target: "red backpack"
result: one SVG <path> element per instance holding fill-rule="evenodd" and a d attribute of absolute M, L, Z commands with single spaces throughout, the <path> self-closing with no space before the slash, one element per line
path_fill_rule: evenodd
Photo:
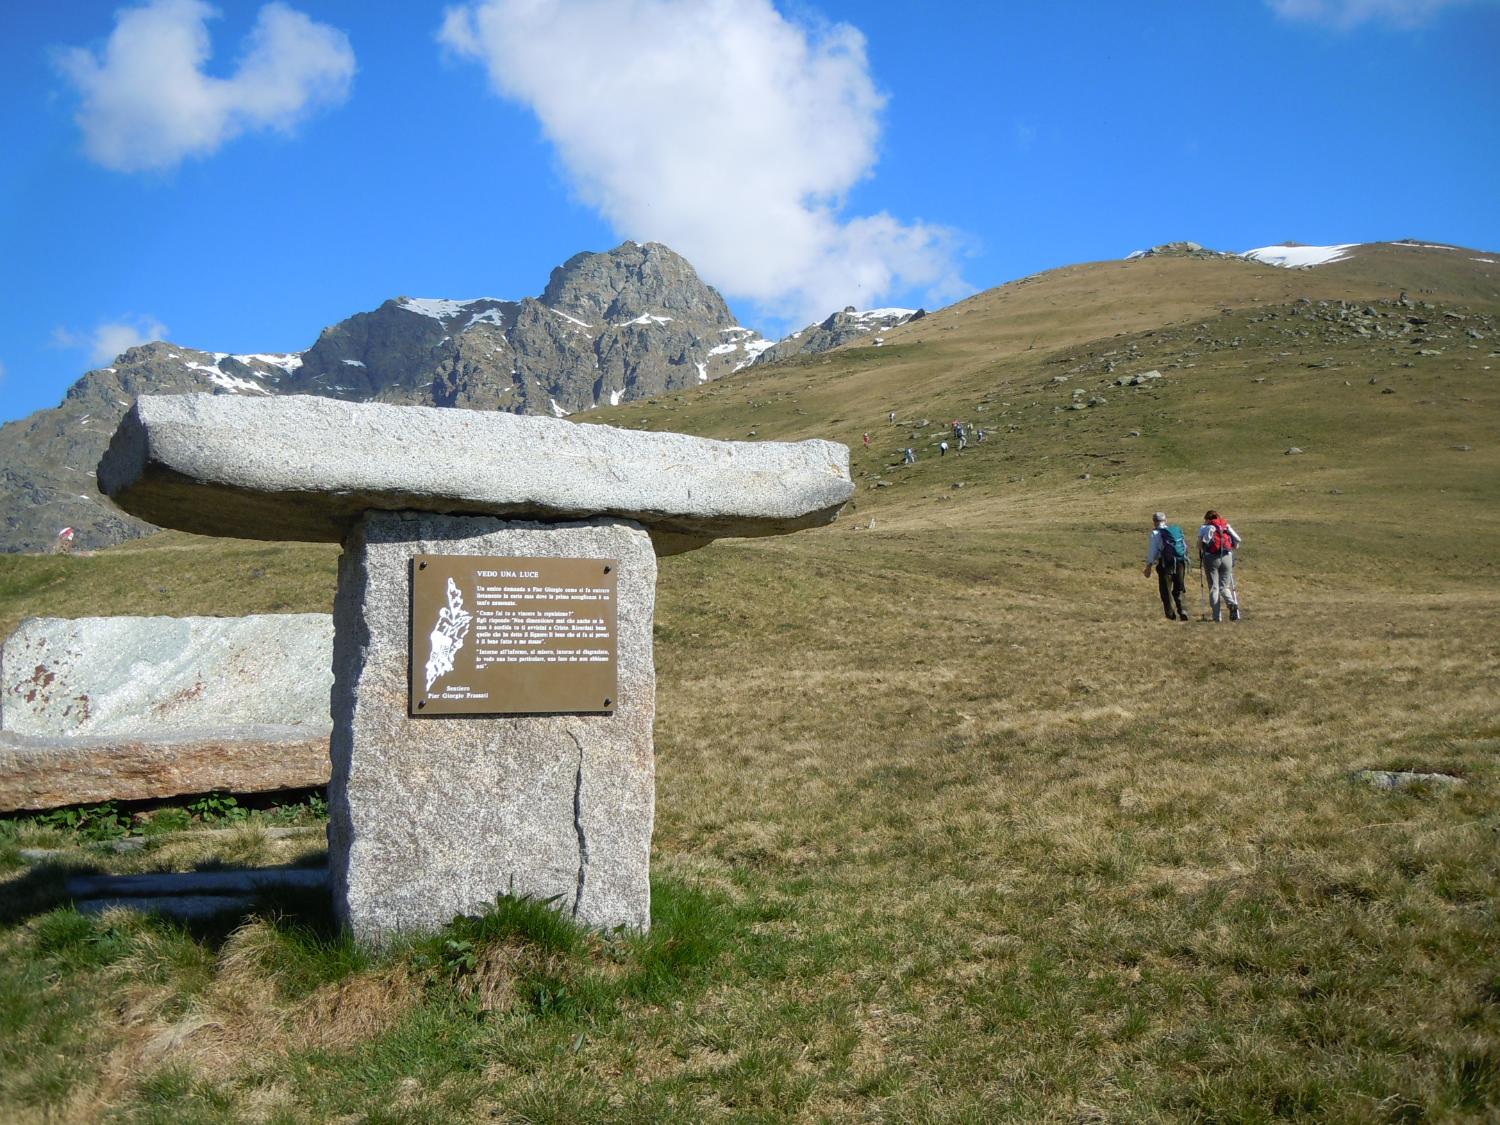
<path fill-rule="evenodd" d="M 1234 548 L 1234 541 L 1229 529 L 1228 522 L 1222 518 L 1211 520 L 1210 525 L 1213 529 L 1207 548 L 1213 554 L 1223 554 L 1231 552 Z"/>

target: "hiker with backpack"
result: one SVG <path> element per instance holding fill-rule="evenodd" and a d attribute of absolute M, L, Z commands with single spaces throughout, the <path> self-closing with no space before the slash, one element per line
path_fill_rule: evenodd
<path fill-rule="evenodd" d="M 1239 621 L 1241 616 L 1233 568 L 1233 554 L 1241 542 L 1241 537 L 1216 510 L 1210 509 L 1206 513 L 1198 534 L 1200 561 L 1208 579 L 1212 617 L 1215 622 L 1222 621 L 1222 604 L 1228 602 L 1231 621 Z"/>
<path fill-rule="evenodd" d="M 1180 525 L 1168 524 L 1166 513 L 1158 511 L 1152 515 L 1153 524 L 1144 575 L 1149 576 L 1154 566 L 1158 577 L 1159 591 L 1165 615 L 1168 620 L 1189 621 L 1189 616 L 1183 606 L 1188 550 L 1185 538 Z"/>

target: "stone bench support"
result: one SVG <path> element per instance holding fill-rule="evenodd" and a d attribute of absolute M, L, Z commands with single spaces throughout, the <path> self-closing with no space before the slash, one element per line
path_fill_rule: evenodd
<path fill-rule="evenodd" d="M 643 929 L 649 925 L 649 854 L 654 811 L 653 726 L 655 693 L 652 636 L 656 562 L 648 535 L 637 525 L 616 519 L 550 524 L 490 518 L 371 513 L 354 529 L 342 558 L 335 616 L 330 858 L 335 909 L 357 937 L 374 940 L 439 926 L 460 913 L 479 912 L 503 892 L 556 900 L 559 908 L 589 926 Z M 613 714 L 412 716 L 407 713 L 411 557 L 434 554 L 617 559 L 617 706 Z"/>

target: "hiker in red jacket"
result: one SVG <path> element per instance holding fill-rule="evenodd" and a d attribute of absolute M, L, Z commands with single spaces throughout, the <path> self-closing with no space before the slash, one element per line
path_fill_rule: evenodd
<path fill-rule="evenodd" d="M 1152 515 L 1153 524 L 1144 574 L 1149 577 L 1154 566 L 1158 577 L 1159 591 L 1165 615 L 1168 620 L 1188 621 L 1189 617 L 1182 603 L 1184 593 L 1187 558 L 1186 542 L 1178 525 L 1168 525 L 1166 513 L 1158 511 Z"/>
<path fill-rule="evenodd" d="M 1200 560 L 1208 580 L 1213 621 L 1222 621 L 1222 604 L 1228 602 L 1231 621 L 1239 621 L 1240 613 L 1233 569 L 1233 553 L 1241 543 L 1241 537 L 1216 510 L 1210 509 L 1206 513 L 1198 534 Z"/>

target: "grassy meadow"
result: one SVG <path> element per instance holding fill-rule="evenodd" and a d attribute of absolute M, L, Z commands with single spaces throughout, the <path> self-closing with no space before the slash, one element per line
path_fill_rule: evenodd
<path fill-rule="evenodd" d="M 72 911 L 57 890 L 65 872 L 321 861 L 318 835 L 268 833 L 277 824 L 317 825 L 315 804 L 225 816 L 168 807 L 142 850 L 116 854 L 87 829 L 21 817 L 0 824 L 0 1117 L 17 1121 L 1272 1121 L 1486 1121 L 1500 1116 L 1500 640 L 1500 447 L 1493 309 L 1431 292 L 1426 342 L 1358 337 L 1323 300 L 1347 297 L 1400 317 L 1384 281 L 1183 259 L 1074 268 L 1001 288 L 860 346 L 596 414 L 601 422 L 737 438 L 830 437 L 852 445 L 857 502 L 834 526 L 773 540 L 725 542 L 662 562 L 656 622 L 658 788 L 650 936 L 580 934 L 521 902 L 378 955 L 332 933 L 325 903 L 287 898 L 207 928 Z M 163 535 L 87 558 L 0 557 L 0 627 L 32 614 L 326 611 L 336 550 Z M 1168 623 L 1141 567 L 1154 508 L 1191 529 L 1213 505 L 1246 537 L 1238 562 L 1245 621 L 1210 624 L 1193 574 L 1189 623 Z M 1363 768 L 1444 772 L 1464 783 L 1376 790 L 1353 776 Z M 955 416 L 986 427 L 986 441 L 940 458 L 933 446 Z M 1164 378 L 1128 388 L 1113 380 L 1153 368 Z"/>

